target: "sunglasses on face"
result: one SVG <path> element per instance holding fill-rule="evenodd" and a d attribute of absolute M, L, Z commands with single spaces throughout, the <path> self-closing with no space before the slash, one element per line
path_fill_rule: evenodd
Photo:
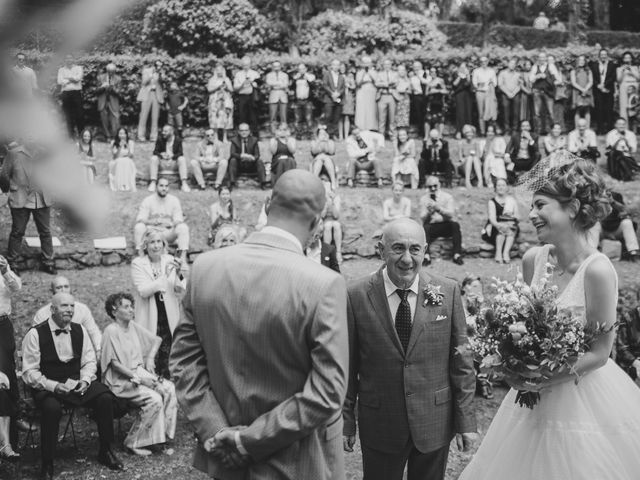
<path fill-rule="evenodd" d="M 427 189 L 433 190 L 437 190 L 438 189 L 438 185 L 427 185 Z"/>

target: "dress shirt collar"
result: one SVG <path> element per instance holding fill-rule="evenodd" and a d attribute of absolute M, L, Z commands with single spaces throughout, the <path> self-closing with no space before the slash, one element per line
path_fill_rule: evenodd
<path fill-rule="evenodd" d="M 49 317 L 48 322 L 49 327 L 52 333 L 53 334 L 54 334 L 56 330 L 65 330 L 70 333 L 70 326 L 69 324 L 66 328 L 62 328 L 58 326 L 52 318 L 53 317 Z"/>
<path fill-rule="evenodd" d="M 289 232 L 283 229 L 277 227 L 271 226 L 267 226 L 262 229 L 262 233 L 265 233 L 277 236 L 285 239 L 291 242 L 293 242 L 301 254 L 303 253 L 303 248 L 301 243 L 298 238 Z"/>
<path fill-rule="evenodd" d="M 382 272 L 384 284 L 385 291 L 387 298 L 388 298 L 395 294 L 399 288 L 392 282 L 385 267 Z M 419 279 L 420 275 L 417 274 L 412 284 L 409 288 L 410 292 L 412 292 L 418 296 L 419 284 Z"/>

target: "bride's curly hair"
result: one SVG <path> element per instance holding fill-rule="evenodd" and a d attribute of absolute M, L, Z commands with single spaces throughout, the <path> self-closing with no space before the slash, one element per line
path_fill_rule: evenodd
<path fill-rule="evenodd" d="M 552 169 L 546 181 L 535 193 L 553 198 L 563 204 L 568 204 L 575 200 L 579 202 L 576 218 L 574 220 L 574 226 L 579 229 L 585 231 L 591 228 L 598 222 L 608 216 L 611 211 L 610 197 L 605 184 L 595 165 L 588 161 L 580 160 L 557 168 Z"/>

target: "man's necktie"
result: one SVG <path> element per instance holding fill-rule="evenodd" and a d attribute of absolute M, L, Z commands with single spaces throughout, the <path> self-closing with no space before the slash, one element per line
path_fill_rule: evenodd
<path fill-rule="evenodd" d="M 241 143 L 241 154 L 245 154 L 246 152 L 246 141 L 244 138 Z"/>
<path fill-rule="evenodd" d="M 404 351 L 406 352 L 409 342 L 411 334 L 411 309 L 408 300 L 409 290 L 403 290 L 399 289 L 395 291 L 401 297 L 401 302 L 397 310 L 395 320 L 395 328 Z"/>
<path fill-rule="evenodd" d="M 58 329 L 54 330 L 55 335 L 58 336 L 61 334 L 69 334 L 69 331 L 66 329 Z"/>

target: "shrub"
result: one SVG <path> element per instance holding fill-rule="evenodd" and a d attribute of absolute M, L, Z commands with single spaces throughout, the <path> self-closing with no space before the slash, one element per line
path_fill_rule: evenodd
<path fill-rule="evenodd" d="M 610 31 L 601 31 L 591 30 L 586 32 L 586 38 L 587 44 L 592 45 L 598 44 L 604 47 L 633 48 L 637 48 L 640 44 L 640 33 L 636 32 Z"/>

